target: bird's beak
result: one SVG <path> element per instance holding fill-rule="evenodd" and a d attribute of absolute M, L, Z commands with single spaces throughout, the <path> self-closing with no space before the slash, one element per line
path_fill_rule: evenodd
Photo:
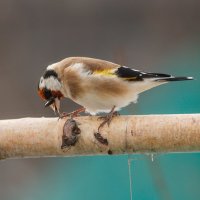
<path fill-rule="evenodd" d="M 45 107 L 52 106 L 50 105 L 54 104 L 55 100 L 54 96 L 53 98 L 51 98 L 45 103 Z"/>
<path fill-rule="evenodd" d="M 46 107 L 50 106 L 51 108 L 54 112 L 56 114 L 60 115 L 60 111 L 59 113 L 60 107 L 60 100 L 57 98 L 52 98 L 46 102 L 45 107 Z"/>
<path fill-rule="evenodd" d="M 60 100 L 57 98 L 56 97 L 54 102 L 50 107 L 53 109 L 54 113 L 60 115 L 60 110 L 59 112 L 60 108 Z"/>

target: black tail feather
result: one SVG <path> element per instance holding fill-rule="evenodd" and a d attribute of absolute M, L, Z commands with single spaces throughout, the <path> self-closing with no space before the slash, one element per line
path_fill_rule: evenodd
<path fill-rule="evenodd" d="M 154 81 L 157 81 L 162 82 L 162 81 L 166 82 L 171 81 L 182 81 L 189 80 L 193 80 L 193 77 L 175 77 L 171 76 L 173 77 L 163 78 L 159 78 Z"/>
<path fill-rule="evenodd" d="M 158 73 L 143 73 L 142 76 L 142 78 L 168 78 L 172 76 L 168 74 Z"/>
<path fill-rule="evenodd" d="M 153 81 L 163 82 L 174 81 L 180 81 L 189 80 L 193 80 L 193 78 L 191 77 L 175 77 L 168 74 L 159 73 L 145 72 L 144 72 L 130 68 L 124 66 L 120 66 L 115 72 L 115 74 L 119 77 L 124 79 L 128 81 L 142 81 L 146 79 L 151 79 Z"/>

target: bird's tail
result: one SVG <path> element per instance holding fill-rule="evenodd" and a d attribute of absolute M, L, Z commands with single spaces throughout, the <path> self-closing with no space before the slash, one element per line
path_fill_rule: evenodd
<path fill-rule="evenodd" d="M 189 80 L 193 80 L 193 77 L 175 77 L 171 75 L 167 74 L 157 73 L 143 73 L 142 76 L 142 78 L 153 78 L 154 81 L 164 82 L 175 81 L 180 81 Z"/>
<path fill-rule="evenodd" d="M 172 76 L 168 77 L 159 77 L 155 79 L 155 81 L 162 82 L 178 81 L 193 80 L 193 77 L 175 77 Z"/>

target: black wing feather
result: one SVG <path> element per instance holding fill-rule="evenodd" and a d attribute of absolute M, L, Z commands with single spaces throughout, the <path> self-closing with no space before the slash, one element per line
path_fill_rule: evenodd
<path fill-rule="evenodd" d="M 122 66 L 118 68 L 116 72 L 115 72 L 118 77 L 123 78 L 129 81 L 141 81 L 145 79 L 146 78 L 168 78 L 172 76 L 168 74 L 155 73 L 151 73 L 143 72 L 126 67 Z"/>

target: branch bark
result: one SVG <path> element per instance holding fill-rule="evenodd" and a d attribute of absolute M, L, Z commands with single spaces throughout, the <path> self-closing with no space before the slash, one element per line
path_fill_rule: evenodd
<path fill-rule="evenodd" d="M 188 114 L 184 115 L 157 115 L 135 116 L 121 116 L 114 118 L 109 127 L 106 124 L 101 130 L 101 135 L 108 140 L 108 145 L 102 144 L 93 136 L 97 131 L 98 127 L 101 122 L 95 117 L 79 117 L 75 118 L 76 123 L 66 119 L 58 120 L 58 118 L 27 118 L 7 120 L 0 120 L 0 159 L 10 158 L 27 157 L 58 156 L 68 156 L 87 155 L 108 154 L 141 153 L 146 152 L 150 153 L 161 152 L 181 152 L 200 151 L 200 114 Z"/>

